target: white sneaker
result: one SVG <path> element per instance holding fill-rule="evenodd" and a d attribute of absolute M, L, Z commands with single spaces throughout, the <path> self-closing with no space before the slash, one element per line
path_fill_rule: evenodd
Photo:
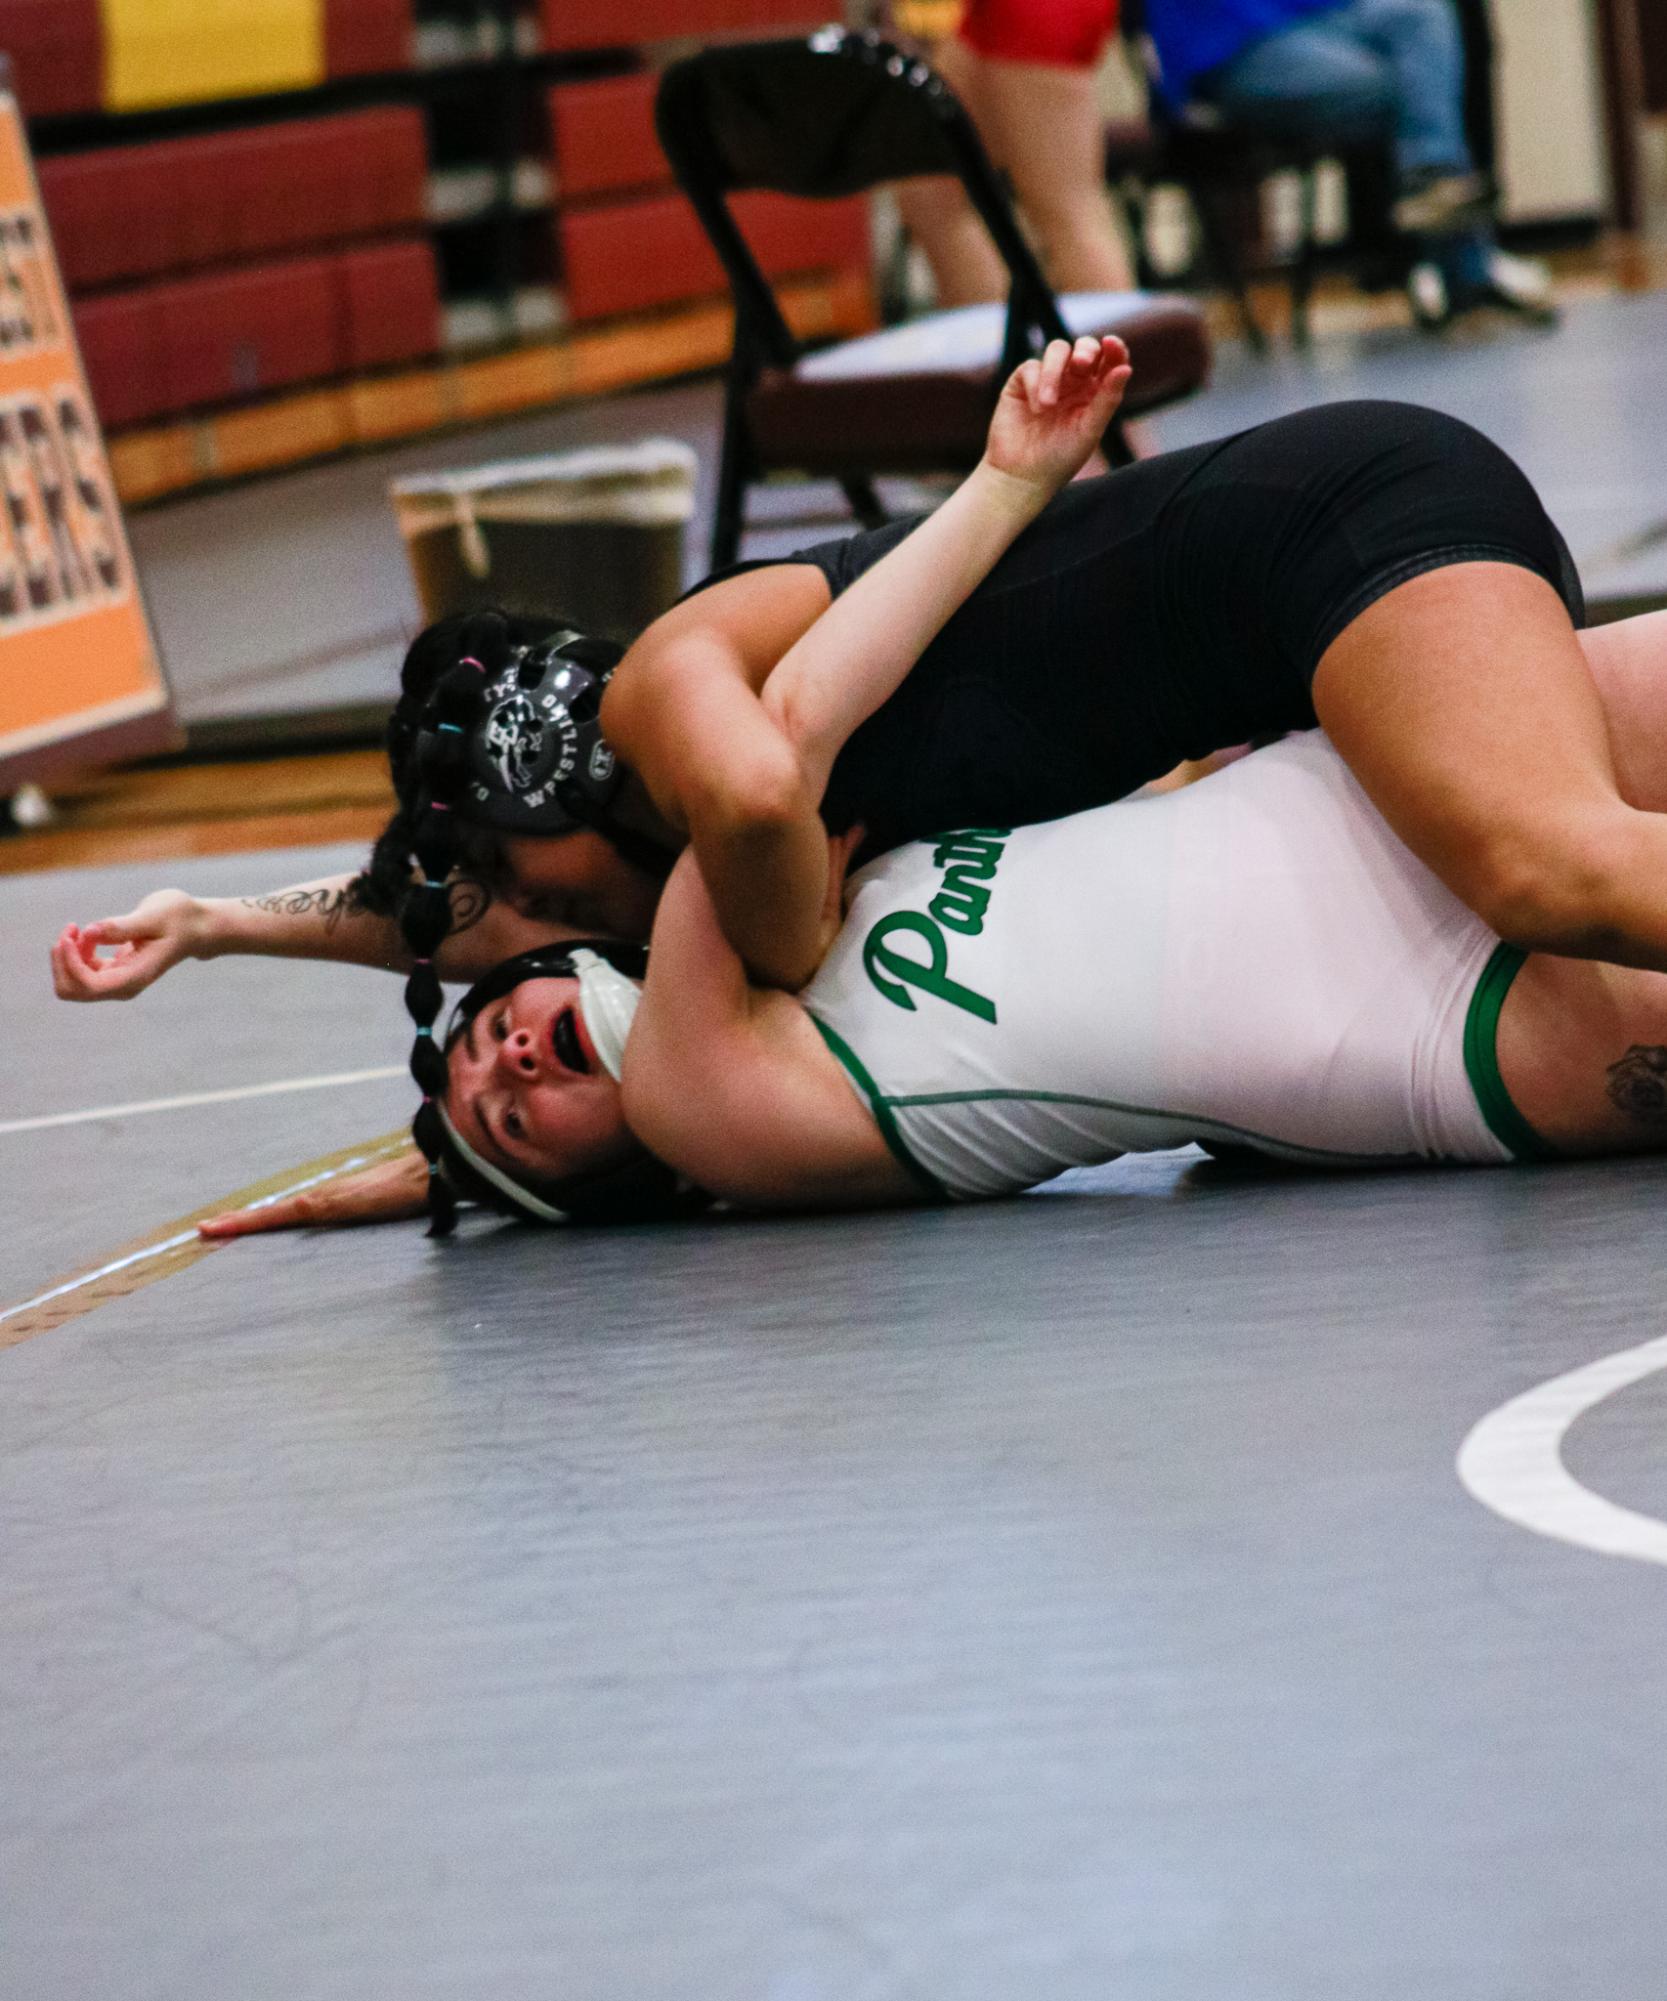
<path fill-rule="evenodd" d="M 1496 247 L 1489 252 L 1486 265 L 1486 284 L 1482 302 L 1501 307 L 1543 324 L 1553 323 L 1557 318 L 1551 275 L 1547 266 L 1538 260 L 1517 256 Z"/>
<path fill-rule="evenodd" d="M 1413 266 L 1406 279 L 1406 289 L 1414 320 L 1418 326 L 1428 331 L 1439 331 L 1450 322 L 1453 312 L 1446 275 L 1435 262 L 1423 261 Z"/>

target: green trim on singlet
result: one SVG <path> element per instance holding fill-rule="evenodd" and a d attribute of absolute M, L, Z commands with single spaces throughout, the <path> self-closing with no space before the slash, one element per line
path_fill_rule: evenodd
<path fill-rule="evenodd" d="M 910 1152 L 894 1114 L 901 1109 L 993 1101 L 1033 1102 L 1067 1104 L 1190 1125 L 1205 1137 L 1244 1144 L 1289 1162 L 1331 1166 L 1382 1167 L 1414 1163 L 1423 1157 L 1415 1154 L 1372 1155 L 1324 1149 L 1278 1139 L 1221 1121 L 1167 1109 L 1144 1106 L 1083 1094 L 1012 1088 L 890 1096 L 883 1093 L 853 1050 L 832 1028 L 811 1012 L 811 1018 L 826 1044 L 866 1099 L 892 1155 L 936 1201 L 956 1200 Z"/>
<path fill-rule="evenodd" d="M 1418 1162 L 1425 1157 L 1418 1154 L 1365 1154 L 1317 1147 L 1282 1139 L 1191 1112 L 1143 1105 L 1084 1094 L 1021 1088 L 995 1088 L 982 1090 L 895 1096 L 886 1101 L 893 1110 L 988 1101 L 1009 1101 L 1066 1104 L 1186 1125 L 1204 1135 L 1227 1142 L 1242 1142 L 1260 1151 L 1294 1162 L 1308 1162 L 1331 1166 L 1382 1167 Z"/>
<path fill-rule="evenodd" d="M 1534 1131 L 1512 1101 L 1500 1075 L 1497 1054 L 1497 1028 L 1504 1001 L 1527 956 L 1521 949 L 1502 943 L 1497 946 L 1480 975 L 1471 998 L 1464 1027 L 1463 1055 L 1466 1072 L 1478 1105 L 1491 1132 L 1517 1160 L 1542 1162 L 1558 1159 L 1558 1153 Z"/>
<path fill-rule="evenodd" d="M 890 1103 L 849 1045 L 826 1023 L 811 1012 L 811 1019 L 829 1049 L 866 1099 L 889 1150 L 925 1194 L 934 1202 L 947 1203 L 954 1198 L 910 1152 L 893 1116 Z"/>

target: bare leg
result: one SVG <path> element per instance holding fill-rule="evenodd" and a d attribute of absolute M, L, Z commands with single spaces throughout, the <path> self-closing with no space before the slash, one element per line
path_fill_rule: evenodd
<path fill-rule="evenodd" d="M 1036 236 L 1041 263 L 1058 291 L 1130 290 L 1135 281 L 1104 183 L 1104 124 L 1093 70 L 985 58 L 954 38 L 935 47 L 932 64 L 962 99 L 994 161 L 1010 175 L 1022 213 Z M 1008 274 L 958 181 L 932 177 L 898 185 L 897 194 L 903 221 L 931 262 L 941 305 L 957 305 L 1006 297 Z"/>
<path fill-rule="evenodd" d="M 1501 1075 L 1513 1102 L 1540 1136 L 1570 1154 L 1667 1151 L 1667 974 L 1548 955 L 1534 955 L 1513 984 L 1498 1027 L 1497 1052 Z M 1628 804 L 1652 813 L 1667 812 L 1667 611 L 1580 632 L 1578 638 L 1602 702 L 1621 793 Z"/>
<path fill-rule="evenodd" d="M 1570 1155 L 1667 1151 L 1667 974 L 1537 953 L 1527 960 L 1510 989 L 1498 1025 L 1496 1048 L 1500 1077 L 1514 1105 L 1541 1138 Z"/>
<path fill-rule="evenodd" d="M 1579 632 L 1578 638 L 1603 704 L 1621 795 L 1629 804 L 1650 812 L 1667 813 L 1667 611 L 1659 611 Z"/>
<path fill-rule="evenodd" d="M 1036 236 L 1044 269 L 1055 288 L 1065 292 L 1131 289 L 1134 283 L 1129 257 L 1112 212 L 1104 174 L 1104 122 L 1094 70 L 974 57 L 979 66 L 976 118 L 994 158 L 1011 176 L 1020 206 Z"/>
<path fill-rule="evenodd" d="M 939 306 L 951 307 L 1007 298 L 1007 269 L 958 178 L 934 175 L 897 184 L 895 192 L 904 225 L 931 264 Z M 980 96 L 984 62 L 958 39 L 951 38 L 934 46 L 930 62 L 962 101 L 989 150 L 993 150 Z"/>
<path fill-rule="evenodd" d="M 1454 565 L 1412 579 L 1372 605 L 1340 635 L 1322 658 L 1312 690 L 1319 719 L 1385 818 L 1412 850 L 1503 938 L 1533 949 L 1667 970 L 1667 815 L 1640 810 L 1623 797 L 1604 703 L 1566 609 L 1548 582 L 1513 564 Z M 1606 662 L 1606 677 L 1619 689 L 1623 670 Z"/>

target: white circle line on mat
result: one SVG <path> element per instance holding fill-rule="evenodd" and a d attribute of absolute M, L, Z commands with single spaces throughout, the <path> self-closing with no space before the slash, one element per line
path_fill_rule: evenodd
<path fill-rule="evenodd" d="M 1568 1470 L 1562 1458 L 1562 1441 L 1574 1423 L 1596 1405 L 1667 1367 L 1667 1337 L 1662 1337 L 1577 1368 L 1512 1398 L 1479 1421 L 1464 1439 L 1457 1457 L 1458 1478 L 1473 1498 L 1506 1520 L 1538 1534 L 1604 1554 L 1667 1565 L 1667 1522 L 1622 1507 L 1585 1488 Z"/>
<path fill-rule="evenodd" d="M 317 1089 L 342 1087 L 365 1082 L 387 1080 L 407 1074 L 403 1066 L 388 1066 L 343 1073 L 277 1081 L 75 1111 L 0 1122 L 0 1136 L 68 1126 L 97 1120 L 119 1118 Z"/>

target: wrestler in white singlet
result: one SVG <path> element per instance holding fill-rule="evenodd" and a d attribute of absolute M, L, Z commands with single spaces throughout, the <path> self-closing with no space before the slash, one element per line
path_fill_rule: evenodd
<path fill-rule="evenodd" d="M 1267 748 L 1190 788 L 1016 830 L 960 834 L 895 850 L 854 877 L 848 922 L 802 999 L 899 1156 L 932 1192 L 967 1198 L 1010 1191 L 1123 1152 L 1226 1142 L 1314 1165 L 1436 1160 L 1499 1163 L 1541 1151 L 1500 1086 L 1492 1048 L 1499 1007 L 1520 961 L 1398 841 L 1317 731 Z"/>

